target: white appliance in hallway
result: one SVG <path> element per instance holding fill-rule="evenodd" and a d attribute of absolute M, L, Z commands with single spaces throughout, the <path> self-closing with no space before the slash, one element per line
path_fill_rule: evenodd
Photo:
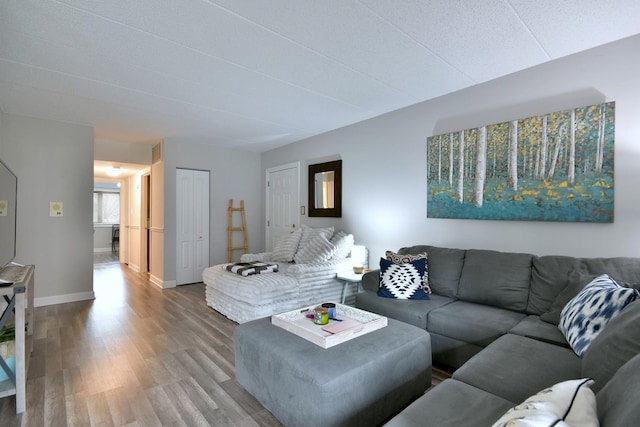
<path fill-rule="evenodd" d="M 176 173 L 176 223 L 177 235 L 176 240 L 177 244 L 176 253 L 177 262 L 176 271 L 176 285 L 202 282 L 202 271 L 209 265 L 209 171 L 182 169 L 177 168 Z"/>

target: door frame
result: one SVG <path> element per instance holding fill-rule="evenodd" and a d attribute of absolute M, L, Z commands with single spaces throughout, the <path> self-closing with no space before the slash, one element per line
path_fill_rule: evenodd
<path fill-rule="evenodd" d="M 140 180 L 141 185 L 140 210 L 140 272 L 150 274 L 150 269 L 149 237 L 151 220 L 150 216 L 151 212 L 150 206 L 151 200 L 151 172 L 150 171 L 141 175 Z"/>
<path fill-rule="evenodd" d="M 270 199 L 269 195 L 270 191 L 269 180 L 270 174 L 284 170 L 295 168 L 297 177 L 297 186 L 298 206 L 300 206 L 300 162 L 299 161 L 269 168 L 267 168 L 265 172 L 265 252 L 273 249 L 269 247 L 270 237 L 270 226 L 269 221 L 270 203 Z M 297 217 L 297 221 L 295 221 L 296 226 L 300 226 L 300 209 L 296 209 Z"/>

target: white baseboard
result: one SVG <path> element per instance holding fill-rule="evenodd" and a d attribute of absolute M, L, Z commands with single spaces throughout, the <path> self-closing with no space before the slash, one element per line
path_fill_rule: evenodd
<path fill-rule="evenodd" d="M 149 279 L 151 283 L 162 289 L 173 288 L 177 287 L 176 286 L 176 282 L 175 280 L 171 281 L 166 281 L 166 282 L 161 279 L 157 278 L 156 276 L 150 275 Z"/>
<path fill-rule="evenodd" d="M 106 247 L 108 248 L 94 248 L 93 253 L 110 253 L 112 252 L 112 248 L 110 247 Z"/>
<path fill-rule="evenodd" d="M 93 291 L 85 292 L 48 297 L 34 298 L 34 306 L 37 307 L 66 303 L 73 302 L 82 301 L 95 299 L 95 295 Z"/>

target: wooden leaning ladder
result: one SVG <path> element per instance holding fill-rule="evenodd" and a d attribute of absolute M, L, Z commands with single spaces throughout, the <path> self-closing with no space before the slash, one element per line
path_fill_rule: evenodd
<path fill-rule="evenodd" d="M 240 200 L 240 207 L 237 208 L 233 206 L 233 199 L 230 199 L 228 209 L 228 261 L 229 263 L 233 262 L 233 252 L 242 249 L 244 254 L 248 253 L 248 238 L 244 204 L 244 200 Z M 237 232 L 242 230 L 243 234 L 243 246 L 233 247 L 233 232 Z M 240 227 L 233 227 L 233 213 L 236 211 L 240 212 L 242 224 Z"/>

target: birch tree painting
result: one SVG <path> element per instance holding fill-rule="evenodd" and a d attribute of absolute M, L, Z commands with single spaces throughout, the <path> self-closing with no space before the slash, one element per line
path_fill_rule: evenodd
<path fill-rule="evenodd" d="M 613 223 L 614 197 L 614 130 L 615 102 L 611 102 L 546 114 L 523 119 L 427 137 L 427 218 L 457 218 L 503 220 L 568 221 Z"/>

